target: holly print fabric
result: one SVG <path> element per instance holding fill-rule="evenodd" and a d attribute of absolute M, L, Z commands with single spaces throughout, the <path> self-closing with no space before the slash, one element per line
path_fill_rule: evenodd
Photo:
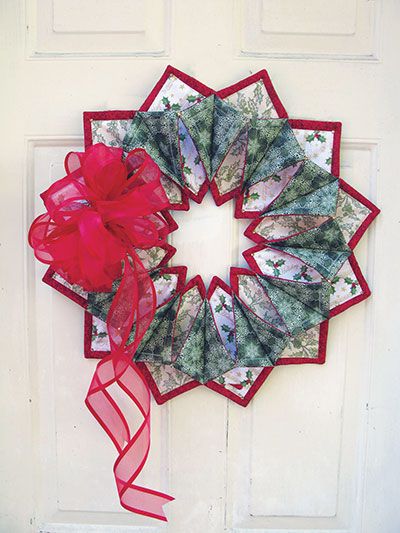
<path fill-rule="evenodd" d="M 86 113 L 86 142 L 122 147 L 126 153 L 137 147 L 145 148 L 161 168 L 163 186 L 171 205 L 170 211 L 164 214 L 172 232 L 176 227 L 170 213 L 175 209 L 189 209 L 189 199 L 200 202 L 209 188 L 217 205 L 233 199 L 236 217 L 250 219 L 245 235 L 256 243 L 244 253 L 249 269 L 232 267 L 229 283 L 215 277 L 207 291 L 199 276 L 186 283 L 186 268 L 167 266 L 175 249 L 167 246 L 138 251 L 153 280 L 157 296 L 157 314 L 134 356 L 159 403 L 202 384 L 245 406 L 274 367 L 287 364 L 322 363 L 325 359 L 328 320 L 351 305 L 367 297 L 369 290 L 353 254 L 353 248 L 378 212 L 376 207 L 339 178 L 340 124 L 289 119 L 264 70 L 233 86 L 216 92 L 175 69 L 169 67 L 140 111 Z M 110 348 L 104 323 L 113 294 L 87 294 L 49 272 L 46 281 L 85 307 L 86 357 L 101 357 Z"/>

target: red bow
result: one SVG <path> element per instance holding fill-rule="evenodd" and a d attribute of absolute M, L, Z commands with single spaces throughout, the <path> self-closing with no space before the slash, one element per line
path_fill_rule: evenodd
<path fill-rule="evenodd" d="M 134 150 L 122 161 L 122 149 L 110 148 L 102 144 L 96 144 L 83 153 L 69 153 L 65 159 L 66 177 L 56 182 L 41 196 L 48 211 L 33 222 L 29 234 L 29 241 L 39 261 L 48 264 L 70 283 L 77 284 L 89 291 L 109 291 L 114 280 L 122 275 L 122 259 L 136 248 L 147 249 L 163 241 L 169 229 L 163 218 L 155 213 L 170 205 L 160 182 L 160 170 L 147 153 L 140 149 Z"/>
<path fill-rule="evenodd" d="M 157 212 L 168 207 L 169 203 L 160 182 L 160 170 L 147 153 L 142 149 L 133 150 L 122 162 L 122 149 L 110 148 L 102 144 L 96 144 L 83 153 L 69 153 L 65 159 L 66 177 L 56 182 L 41 196 L 48 211 L 34 220 L 29 233 L 29 242 L 39 260 L 49 265 L 70 283 L 79 285 L 88 291 L 110 291 L 114 281 L 122 277 L 107 317 L 107 326 L 112 352 L 97 365 L 86 399 L 87 406 L 114 442 L 119 454 L 114 466 L 114 472 L 121 503 L 126 509 L 166 521 L 162 505 L 173 499 L 168 495 L 138 486 L 133 484 L 146 462 L 150 444 L 150 395 L 148 385 L 132 360 L 137 347 L 154 317 L 156 298 L 152 281 L 134 249 L 146 249 L 164 242 L 169 229 L 167 223 Z M 127 394 L 140 411 L 143 420 L 138 429 L 133 433 L 113 394 L 115 384 Z M 134 341 L 128 345 L 128 339 L 134 325 L 135 330 Z"/>

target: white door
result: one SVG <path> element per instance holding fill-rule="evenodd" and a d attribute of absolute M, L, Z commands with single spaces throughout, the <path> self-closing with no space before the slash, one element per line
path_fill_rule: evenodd
<path fill-rule="evenodd" d="M 1 0 L 1 12 L 1 178 L 1 377 L 0 530 L 6 533 L 41 531 L 49 533 L 103 531 L 197 533 L 269 533 L 286 532 L 395 533 L 400 531 L 400 516 L 398 511 L 400 367 L 398 338 L 400 292 L 398 281 L 398 201 L 400 190 L 396 160 L 400 138 L 399 115 L 400 77 L 398 67 L 400 4 L 397 0 L 207 0 Z M 83 358 L 82 309 L 39 281 L 44 269 L 35 263 L 26 242 L 27 225 L 41 208 L 38 193 L 62 174 L 63 157 L 69 150 L 83 147 L 82 112 L 86 110 L 137 109 L 169 63 L 217 90 L 266 67 L 291 118 L 343 121 L 341 176 L 382 208 L 382 214 L 355 252 L 374 295 L 331 321 L 326 365 L 285 366 L 274 371 L 246 409 L 202 386 L 153 409 L 152 451 L 144 483 L 175 495 L 176 500 L 167 506 L 168 524 L 127 513 L 119 507 L 112 471 L 115 449 L 82 403 L 96 362 Z M 202 221 L 214 219 L 220 236 L 237 235 L 242 226 L 231 223 L 231 208 L 217 209 L 207 197 L 203 205 L 179 218 L 199 235 L 180 250 L 179 260 L 189 264 L 192 273 L 225 275 L 224 264 L 242 264 L 237 249 L 220 249 L 217 239 L 211 240 L 207 260 L 196 255 L 196 247 L 204 238 Z"/>

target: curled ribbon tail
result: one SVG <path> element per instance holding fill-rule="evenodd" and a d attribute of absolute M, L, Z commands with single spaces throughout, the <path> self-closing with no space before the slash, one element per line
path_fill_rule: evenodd
<path fill-rule="evenodd" d="M 98 363 L 85 401 L 88 408 L 112 440 L 119 454 L 114 466 L 114 474 L 121 505 L 129 511 L 166 521 L 163 505 L 174 499 L 168 495 L 133 484 L 145 465 L 150 447 L 150 390 L 141 373 L 132 359 L 137 347 L 153 318 L 156 305 L 154 289 L 151 279 L 137 255 L 133 251 L 131 256 L 126 256 L 122 279 L 107 316 L 107 325 L 111 347 L 111 354 Z M 113 395 L 112 385 L 116 385 L 133 401 L 144 419 L 133 432 L 127 420 Z M 132 343 L 127 344 L 133 327 L 134 339 Z"/>
<path fill-rule="evenodd" d="M 166 521 L 163 505 L 174 499 L 167 494 L 136 485 L 134 482 L 144 467 L 150 448 L 150 396 L 148 386 L 142 375 L 135 364 L 131 363 L 119 380 L 118 383 L 137 405 L 144 417 L 141 425 L 119 456 L 114 466 L 114 472 L 121 504 L 125 508 L 133 512 Z"/>

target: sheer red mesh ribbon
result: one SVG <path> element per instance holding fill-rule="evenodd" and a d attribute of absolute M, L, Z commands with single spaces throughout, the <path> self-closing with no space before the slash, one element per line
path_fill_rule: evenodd
<path fill-rule="evenodd" d="M 107 319 L 107 323 L 111 346 L 111 353 L 98 364 L 89 389 L 86 400 L 87 406 L 111 438 L 120 455 L 114 465 L 114 472 L 121 505 L 128 510 L 166 521 L 162 505 L 174 499 L 168 495 L 135 485 L 134 482 L 145 464 L 149 452 L 150 442 L 150 395 L 148 386 L 138 368 L 132 361 L 132 355 L 151 322 L 154 314 L 155 302 L 154 287 L 149 276 L 139 259 L 135 254 L 132 258 L 132 265 L 126 260 L 123 278 L 111 306 Z M 141 413 L 144 419 L 133 435 L 126 419 L 108 389 L 115 383 L 130 397 Z M 135 318 L 135 337 L 132 344 L 126 345 Z"/>
<path fill-rule="evenodd" d="M 121 505 L 130 511 L 166 521 L 162 505 L 174 499 L 169 496 L 134 484 L 147 459 L 150 446 L 150 394 L 148 386 L 133 360 L 134 354 L 154 316 L 156 305 L 154 286 L 149 275 L 135 252 L 136 248 L 145 249 L 162 243 L 167 233 L 165 220 L 157 213 L 169 205 L 160 181 L 160 170 L 144 150 L 134 150 L 122 161 L 122 150 L 98 144 L 89 148 L 85 153 L 69 153 L 65 161 L 66 177 L 56 182 L 41 196 L 48 211 L 34 220 L 29 233 L 29 241 L 38 259 L 49 265 L 70 283 L 79 285 L 88 291 L 110 291 L 115 279 L 122 278 L 107 317 L 107 326 L 111 348 L 111 354 L 98 363 L 85 402 L 89 409 L 110 437 L 119 452 L 114 467 L 114 472 Z M 112 393 L 115 384 L 134 402 L 143 418 L 137 429 L 133 431 Z M 133 342 L 127 343 L 133 328 Z"/>

